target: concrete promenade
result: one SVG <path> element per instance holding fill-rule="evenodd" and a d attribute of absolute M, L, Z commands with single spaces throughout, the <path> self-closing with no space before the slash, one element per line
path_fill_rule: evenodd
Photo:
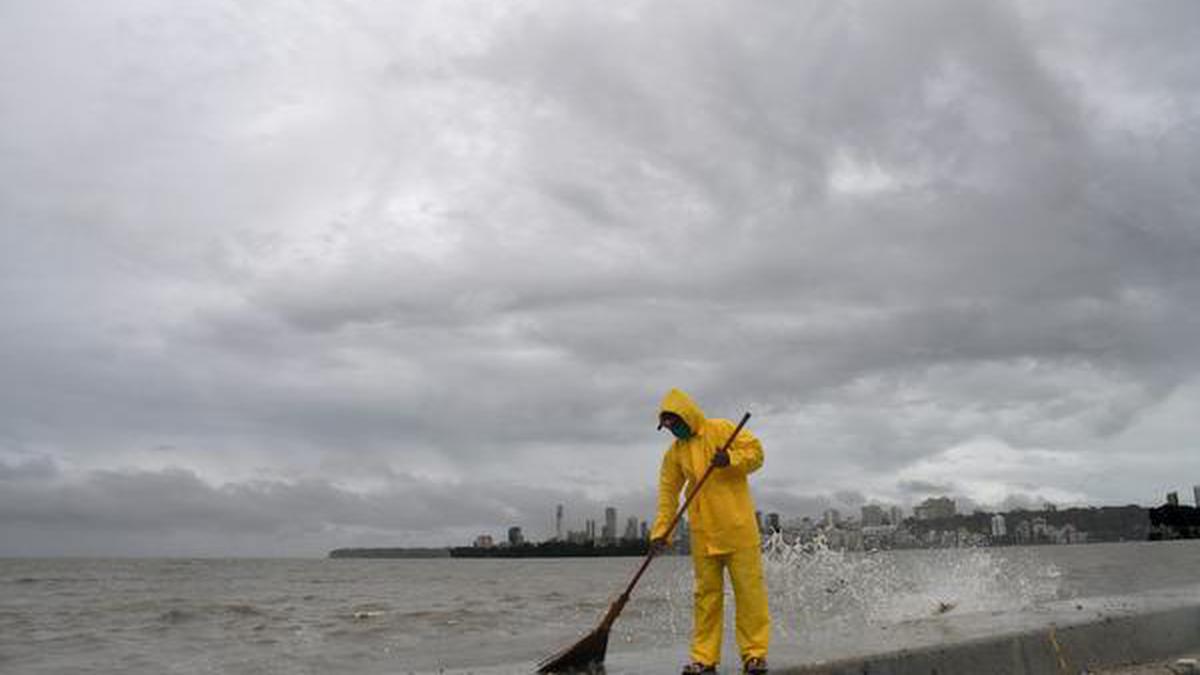
<path fill-rule="evenodd" d="M 1129 595 L 1062 601 L 1015 612 L 955 616 L 951 613 L 895 631 L 892 647 L 871 654 L 830 658 L 789 652 L 785 649 L 772 653 L 772 672 L 782 675 L 1073 675 L 1084 673 L 1120 674 L 1169 672 L 1172 658 L 1200 652 L 1200 585 Z"/>
<path fill-rule="evenodd" d="M 1167 660 L 1144 664 L 1107 667 L 1089 670 L 1086 675 L 1196 675 L 1200 670 L 1194 663 L 1184 663 L 1184 661 L 1196 662 L 1200 652 L 1188 654 L 1186 659 L 1179 659 L 1175 658 Z"/>
<path fill-rule="evenodd" d="M 1092 597 L 1041 604 L 1018 610 L 958 614 L 954 611 L 886 626 L 831 627 L 806 634 L 801 648 L 788 639 L 777 639 L 769 656 L 773 675 L 1160 675 L 1187 672 L 1175 668 L 1175 658 L 1200 655 L 1200 584 L 1116 596 Z M 611 649 L 602 675 L 649 675 L 677 673 L 686 657 L 686 640 L 672 648 L 628 652 Z M 721 675 L 739 674 L 732 635 L 726 635 Z M 511 666 L 494 670 L 486 668 L 463 671 L 479 675 L 514 675 Z M 854 639 L 847 639 L 846 631 L 853 631 Z"/>

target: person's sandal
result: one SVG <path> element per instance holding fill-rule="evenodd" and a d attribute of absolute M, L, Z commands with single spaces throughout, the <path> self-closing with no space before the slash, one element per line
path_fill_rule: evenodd
<path fill-rule="evenodd" d="M 766 660 L 758 657 L 749 657 L 743 663 L 743 669 L 742 671 L 744 675 L 766 675 L 768 671 Z"/>
<path fill-rule="evenodd" d="M 715 665 L 708 665 L 698 662 L 693 662 L 684 666 L 681 672 L 681 675 L 696 675 L 715 674 L 717 671 Z"/>

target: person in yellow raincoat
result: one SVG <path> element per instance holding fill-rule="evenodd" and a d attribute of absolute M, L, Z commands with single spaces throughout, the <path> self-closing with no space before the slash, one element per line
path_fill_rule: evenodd
<path fill-rule="evenodd" d="M 650 536 L 654 546 L 661 548 L 668 544 L 666 530 L 677 509 L 680 492 L 685 485 L 691 491 L 711 464 L 717 467 L 687 509 L 691 533 L 691 552 L 695 576 L 693 634 L 690 651 L 691 662 L 683 670 L 683 674 L 714 673 L 720 661 L 723 627 L 724 572 L 729 571 L 736 604 L 736 637 L 745 673 L 767 673 L 766 657 L 769 643 L 770 620 L 761 560 L 761 539 L 746 476 L 763 465 L 762 444 L 744 427 L 727 453 L 718 453 L 736 426 L 726 419 L 709 419 L 686 393 L 674 388 L 667 393 L 660 406 L 659 429 L 668 428 L 676 438 L 664 455 L 660 472 L 657 516 Z"/>

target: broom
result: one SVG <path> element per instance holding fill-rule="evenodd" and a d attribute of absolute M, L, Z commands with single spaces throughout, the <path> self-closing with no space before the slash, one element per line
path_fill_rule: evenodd
<path fill-rule="evenodd" d="M 647 554 L 624 591 L 610 606 L 597 628 L 573 644 L 540 661 L 536 672 L 540 674 L 554 673 L 589 668 L 603 663 L 605 657 L 610 629 L 629 599 L 631 593 L 652 560 L 658 553 L 655 546 L 650 546 Z M 710 464 L 669 524 L 663 537 L 668 538 L 695 496 L 713 471 L 716 465 Z M 719 452 L 726 453 L 737 436 L 750 417 L 747 411 Z"/>

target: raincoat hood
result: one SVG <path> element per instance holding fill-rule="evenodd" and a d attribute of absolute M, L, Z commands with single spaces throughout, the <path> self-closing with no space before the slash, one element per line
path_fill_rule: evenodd
<path fill-rule="evenodd" d="M 682 418 L 694 434 L 699 434 L 704 426 L 706 418 L 702 410 L 689 395 L 678 389 L 672 388 L 664 397 L 660 406 L 659 416 L 664 412 L 670 412 Z"/>
<path fill-rule="evenodd" d="M 692 435 L 686 438 L 674 437 L 664 454 L 660 472 L 657 514 L 650 538 L 669 537 L 668 527 L 676 513 L 679 497 L 686 485 L 689 492 L 708 474 L 715 453 L 728 444 L 728 464 L 713 473 L 688 506 L 688 521 L 692 550 L 695 555 L 711 556 L 746 549 L 757 549 L 761 542 L 747 476 L 763 464 L 762 445 L 750 430 L 745 428 L 729 443 L 736 426 L 731 420 L 707 417 L 689 395 L 678 389 L 671 389 L 662 400 L 658 414 L 669 412 L 679 416 L 691 429 Z"/>

